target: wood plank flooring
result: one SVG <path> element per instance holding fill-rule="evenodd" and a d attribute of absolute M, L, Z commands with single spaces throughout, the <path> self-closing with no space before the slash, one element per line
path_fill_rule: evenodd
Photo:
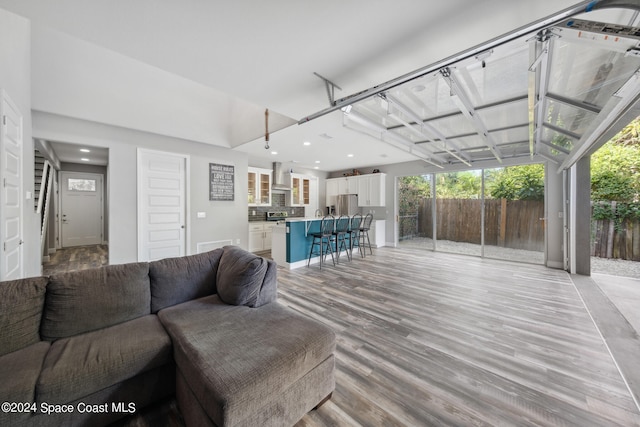
<path fill-rule="evenodd" d="M 357 256 L 349 263 L 344 258 L 338 267 L 327 266 L 320 271 L 317 266 L 290 271 L 279 267 L 279 301 L 332 327 L 337 333 L 336 389 L 331 400 L 317 410 L 306 415 L 296 426 L 443 426 L 640 426 L 640 412 L 567 272 L 537 266 L 410 249 L 380 248 L 363 260 Z"/>
<path fill-rule="evenodd" d="M 358 255 L 349 264 L 343 256 L 338 267 L 327 266 L 320 271 L 317 266 L 290 271 L 279 267 L 279 302 L 332 326 L 337 335 L 336 389 L 331 400 L 302 419 L 296 427 L 356 426 L 640 426 L 640 413 L 609 352 L 567 273 L 534 265 L 507 262 L 406 248 L 379 248 L 362 260 Z M 108 263 L 101 247 L 58 251 L 44 271 L 70 271 Z M 141 414 L 129 425 L 144 425 Z"/>
<path fill-rule="evenodd" d="M 55 253 L 50 256 L 50 260 L 43 264 L 43 275 L 47 276 L 52 274 L 80 270 L 108 265 L 108 246 L 104 245 L 91 245 L 87 246 L 83 246 L 58 249 Z"/>

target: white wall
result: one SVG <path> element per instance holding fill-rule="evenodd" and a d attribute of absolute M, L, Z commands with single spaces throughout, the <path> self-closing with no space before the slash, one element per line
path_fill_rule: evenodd
<path fill-rule="evenodd" d="M 108 234 L 110 264 L 137 261 L 137 205 L 136 182 L 137 149 L 142 148 L 190 155 L 190 209 L 187 253 L 195 253 L 198 242 L 229 240 L 246 248 L 248 239 L 246 191 L 247 183 L 247 154 L 229 150 L 228 128 L 224 126 L 233 110 L 219 111 L 212 104 L 218 93 L 211 89 L 101 47 L 48 28 L 34 25 L 32 29 L 33 136 L 49 140 L 106 147 L 109 151 L 107 191 L 109 203 Z M 210 202 L 208 192 L 208 165 L 212 162 L 234 165 L 236 196 L 234 202 Z M 205 212 L 206 219 L 196 219 L 196 212 Z"/>
<path fill-rule="evenodd" d="M 31 276 L 39 275 L 41 271 L 40 238 L 38 217 L 35 213 L 33 199 L 27 200 L 25 195 L 27 191 L 34 192 L 34 147 L 31 135 L 31 50 L 30 24 L 28 20 L 0 9 L 0 88 L 6 91 L 9 96 L 19 109 L 23 117 L 23 177 L 24 214 L 23 218 L 24 262 L 24 276 Z"/>
<path fill-rule="evenodd" d="M 230 240 L 235 244 L 238 239 L 240 247 L 247 248 L 248 239 L 246 190 L 247 186 L 247 154 L 205 144 L 91 122 L 40 112 L 33 112 L 33 134 L 39 138 L 101 146 L 109 149 L 109 180 L 108 187 L 109 209 L 109 257 L 112 264 L 137 261 L 137 198 L 136 183 L 137 147 L 190 155 L 190 228 L 188 232 L 190 239 L 189 253 L 195 253 L 198 242 Z M 235 166 L 235 201 L 209 201 L 208 169 L 210 163 L 221 163 Z M 196 219 L 196 212 L 205 212 L 206 219 Z"/>
<path fill-rule="evenodd" d="M 234 111 L 220 109 L 217 100 L 222 94 L 217 91 L 99 46 L 40 25 L 34 25 L 32 29 L 33 69 L 33 109 L 153 133 L 229 147 L 229 130 L 227 124 Z"/>

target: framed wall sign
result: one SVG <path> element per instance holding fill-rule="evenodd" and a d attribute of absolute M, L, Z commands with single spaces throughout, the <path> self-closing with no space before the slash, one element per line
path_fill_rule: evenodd
<path fill-rule="evenodd" d="M 216 201 L 234 201 L 234 165 L 222 165 L 224 164 L 209 163 L 209 170 L 210 180 L 209 191 L 210 195 L 209 200 Z"/>

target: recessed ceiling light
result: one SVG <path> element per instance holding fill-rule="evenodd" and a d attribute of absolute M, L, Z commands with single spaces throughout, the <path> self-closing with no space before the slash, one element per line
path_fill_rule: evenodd
<path fill-rule="evenodd" d="M 84 148 L 83 148 L 79 150 L 82 152 L 87 153 L 91 152 L 89 151 L 91 150 Z"/>
<path fill-rule="evenodd" d="M 321 162 L 318 160 L 316 160 L 315 163 L 318 164 Z"/>
<path fill-rule="evenodd" d="M 411 89 L 415 92 L 420 92 L 425 90 L 427 88 L 424 85 L 420 84 L 417 85 L 412 87 Z"/>
<path fill-rule="evenodd" d="M 319 169 L 319 167 L 317 166 L 315 166 L 314 169 Z"/>
<path fill-rule="evenodd" d="M 279 153 L 276 151 L 272 151 L 271 153 L 272 155 L 276 155 Z"/>
<path fill-rule="evenodd" d="M 355 156 L 352 154 L 349 154 L 346 156 L 350 158 L 353 157 Z"/>
<path fill-rule="evenodd" d="M 90 159 L 86 158 L 81 158 L 81 161 L 85 161 L 86 162 L 90 161 Z"/>
<path fill-rule="evenodd" d="M 303 142 L 303 145 L 308 146 L 312 145 L 311 144 L 311 142 L 307 141 Z"/>

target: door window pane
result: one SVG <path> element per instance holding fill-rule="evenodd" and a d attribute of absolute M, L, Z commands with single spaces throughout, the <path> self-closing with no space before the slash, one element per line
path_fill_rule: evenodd
<path fill-rule="evenodd" d="M 96 180 L 92 179 L 78 179 L 68 178 L 68 191 L 75 191 L 96 192 Z"/>

